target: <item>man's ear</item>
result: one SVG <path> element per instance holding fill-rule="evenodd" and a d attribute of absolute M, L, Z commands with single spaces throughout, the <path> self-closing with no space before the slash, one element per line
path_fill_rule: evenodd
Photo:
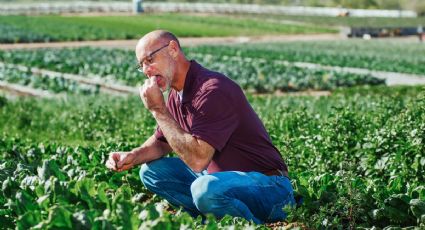
<path fill-rule="evenodd" d="M 171 51 L 170 55 L 175 59 L 177 57 L 178 53 L 180 50 L 179 46 L 177 42 L 173 40 L 171 40 L 169 45 L 170 49 L 170 53 Z"/>

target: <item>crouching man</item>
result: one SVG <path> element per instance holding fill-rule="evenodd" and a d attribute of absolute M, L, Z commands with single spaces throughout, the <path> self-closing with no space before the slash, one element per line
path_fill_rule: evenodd
<path fill-rule="evenodd" d="M 148 77 L 140 90 L 141 99 L 156 121 L 158 126 L 154 134 L 145 141 L 143 145 L 129 152 L 111 152 L 106 166 L 112 170 L 123 171 L 141 164 L 140 175 L 141 180 L 148 189 L 162 197 L 175 206 L 180 206 L 194 217 L 210 213 L 219 218 L 227 214 L 236 217 L 241 217 L 259 223 L 273 222 L 285 219 L 287 214 L 281 209 L 287 204 L 294 205 L 293 189 L 287 174 L 288 169 L 279 152 L 273 144 L 264 126 L 250 105 L 240 87 L 234 82 L 222 74 L 206 69 L 195 61 L 186 58 L 176 37 L 170 32 L 160 30 L 150 32 L 140 39 L 135 50 L 137 59 L 140 65 L 138 69 Z M 170 89 L 166 104 L 162 93 Z M 165 157 L 169 152 L 175 152 L 179 157 Z"/>

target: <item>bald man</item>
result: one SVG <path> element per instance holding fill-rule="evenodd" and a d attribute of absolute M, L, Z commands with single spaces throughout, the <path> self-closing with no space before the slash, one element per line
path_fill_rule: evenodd
<path fill-rule="evenodd" d="M 156 131 L 142 146 L 127 152 L 111 152 L 106 166 L 112 170 L 123 171 L 141 164 L 140 175 L 141 180 L 148 189 L 162 197 L 175 206 L 180 206 L 193 216 L 212 214 L 221 219 L 226 214 L 251 220 L 256 223 L 274 222 L 284 220 L 287 214 L 282 210 L 284 206 L 294 204 L 293 190 L 288 175 L 288 170 L 279 152 L 272 142 L 263 124 L 248 102 L 241 88 L 234 82 L 222 74 L 206 69 L 193 60 L 188 60 L 182 50 L 178 40 L 171 32 L 159 30 L 147 34 L 139 40 L 135 50 L 137 59 L 140 65 L 139 69 L 147 78 L 140 90 L 140 96 L 144 105 L 151 113 L 157 123 Z M 166 104 L 162 93 L 170 90 Z M 179 157 L 165 157 L 170 152 L 176 153 Z"/>

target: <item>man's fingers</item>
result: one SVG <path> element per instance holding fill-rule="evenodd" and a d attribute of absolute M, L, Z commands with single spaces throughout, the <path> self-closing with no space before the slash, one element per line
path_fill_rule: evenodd
<path fill-rule="evenodd" d="M 124 164 L 116 170 L 120 172 L 123 171 L 127 170 L 131 168 L 132 168 L 132 164 L 128 163 L 129 164 Z"/>
<path fill-rule="evenodd" d="M 105 162 L 106 167 L 112 170 L 115 170 L 115 172 L 118 168 L 118 164 L 116 163 L 120 162 L 121 158 L 121 154 L 119 153 L 112 152 L 114 153 L 110 153 L 110 155 L 106 163 Z"/>
<path fill-rule="evenodd" d="M 154 75 L 151 79 L 151 86 L 156 85 L 157 85 L 157 77 L 155 76 Z"/>
<path fill-rule="evenodd" d="M 116 166 L 114 161 L 108 160 L 105 165 L 106 165 L 107 168 L 113 170 L 117 170 L 116 167 Z"/>
<path fill-rule="evenodd" d="M 112 160 L 114 160 L 116 162 L 120 160 L 120 154 L 118 153 L 112 153 Z"/>

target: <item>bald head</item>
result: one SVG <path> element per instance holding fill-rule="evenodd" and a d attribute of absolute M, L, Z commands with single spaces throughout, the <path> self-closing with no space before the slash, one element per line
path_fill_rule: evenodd
<path fill-rule="evenodd" d="M 168 31 L 162 30 L 156 30 L 149 33 L 144 36 L 145 37 L 151 36 L 152 38 L 152 39 L 160 41 L 167 43 L 168 43 L 173 40 L 174 41 L 178 44 L 178 45 L 180 49 L 180 44 L 176 36 L 172 33 Z"/>
<path fill-rule="evenodd" d="M 175 41 L 177 44 L 179 49 L 181 49 L 179 41 L 176 36 L 172 33 L 168 31 L 162 30 L 156 30 L 151 32 L 150 32 L 143 36 L 138 42 L 136 46 L 136 52 L 141 49 L 148 47 L 156 46 L 156 44 L 167 44 L 171 41 Z"/>
<path fill-rule="evenodd" d="M 176 36 L 169 31 L 159 30 L 155 30 L 144 35 L 138 42 L 135 50 L 137 61 L 143 72 L 148 77 L 156 77 L 158 80 L 158 85 L 162 88 L 166 88 L 166 84 L 180 91 L 183 87 L 186 76 L 190 63 L 185 56 L 180 46 L 180 44 Z"/>

